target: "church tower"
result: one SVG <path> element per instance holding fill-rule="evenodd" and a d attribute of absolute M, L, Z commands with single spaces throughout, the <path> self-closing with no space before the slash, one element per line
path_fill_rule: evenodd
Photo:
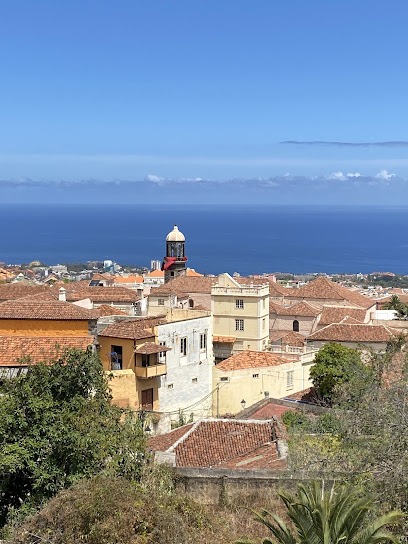
<path fill-rule="evenodd" d="M 164 272 L 164 277 L 165 283 L 178 276 L 186 274 L 186 264 L 187 258 L 185 255 L 185 238 L 176 225 L 175 225 L 173 230 L 167 235 L 166 242 L 166 255 L 162 264 L 162 269 Z"/>

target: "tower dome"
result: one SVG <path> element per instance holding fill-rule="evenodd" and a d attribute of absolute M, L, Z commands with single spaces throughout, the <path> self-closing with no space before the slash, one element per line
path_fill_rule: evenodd
<path fill-rule="evenodd" d="M 179 230 L 177 225 L 174 225 L 174 229 L 167 235 L 166 240 L 168 242 L 185 242 L 185 237 Z"/>

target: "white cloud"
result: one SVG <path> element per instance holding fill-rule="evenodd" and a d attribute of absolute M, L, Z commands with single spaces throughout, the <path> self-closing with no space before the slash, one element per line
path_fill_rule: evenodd
<path fill-rule="evenodd" d="M 328 179 L 333 180 L 343 181 L 347 180 L 347 177 L 340 171 L 336 171 L 338 172 L 331 172 L 333 173 L 329 174 Z"/>
<path fill-rule="evenodd" d="M 154 183 L 160 183 L 166 180 L 165 179 L 165 178 L 152 174 L 149 174 L 145 176 L 145 181 L 151 182 Z"/>
<path fill-rule="evenodd" d="M 387 170 L 386 169 L 382 169 L 375 177 L 378 179 L 386 180 L 390 180 L 391 178 L 395 177 L 395 174 L 389 174 Z"/>
<path fill-rule="evenodd" d="M 356 173 L 347 173 L 347 178 L 356 178 L 361 177 L 361 174 L 358 172 L 354 172 Z"/>

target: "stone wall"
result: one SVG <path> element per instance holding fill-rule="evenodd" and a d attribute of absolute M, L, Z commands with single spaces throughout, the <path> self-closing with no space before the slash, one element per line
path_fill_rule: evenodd
<path fill-rule="evenodd" d="M 287 472 L 277 472 L 258 470 L 239 471 L 237 470 L 176 468 L 177 478 L 176 487 L 181 493 L 185 493 L 193 499 L 202 504 L 221 505 L 239 501 L 239 499 L 251 497 L 254 502 L 261 501 L 267 502 L 268 496 L 281 489 L 296 489 L 298 483 L 310 481 L 316 479 L 323 479 L 328 483 L 342 479 L 343 475 L 337 475 L 321 473 L 306 474 Z"/>

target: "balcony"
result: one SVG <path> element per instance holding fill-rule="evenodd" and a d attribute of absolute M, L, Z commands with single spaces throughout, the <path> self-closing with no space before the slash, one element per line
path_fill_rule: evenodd
<path fill-rule="evenodd" d="M 167 372 L 167 366 L 164 362 L 151 365 L 147 366 L 135 366 L 135 373 L 137 378 L 142 379 L 146 379 L 158 377 L 165 375 Z"/>

